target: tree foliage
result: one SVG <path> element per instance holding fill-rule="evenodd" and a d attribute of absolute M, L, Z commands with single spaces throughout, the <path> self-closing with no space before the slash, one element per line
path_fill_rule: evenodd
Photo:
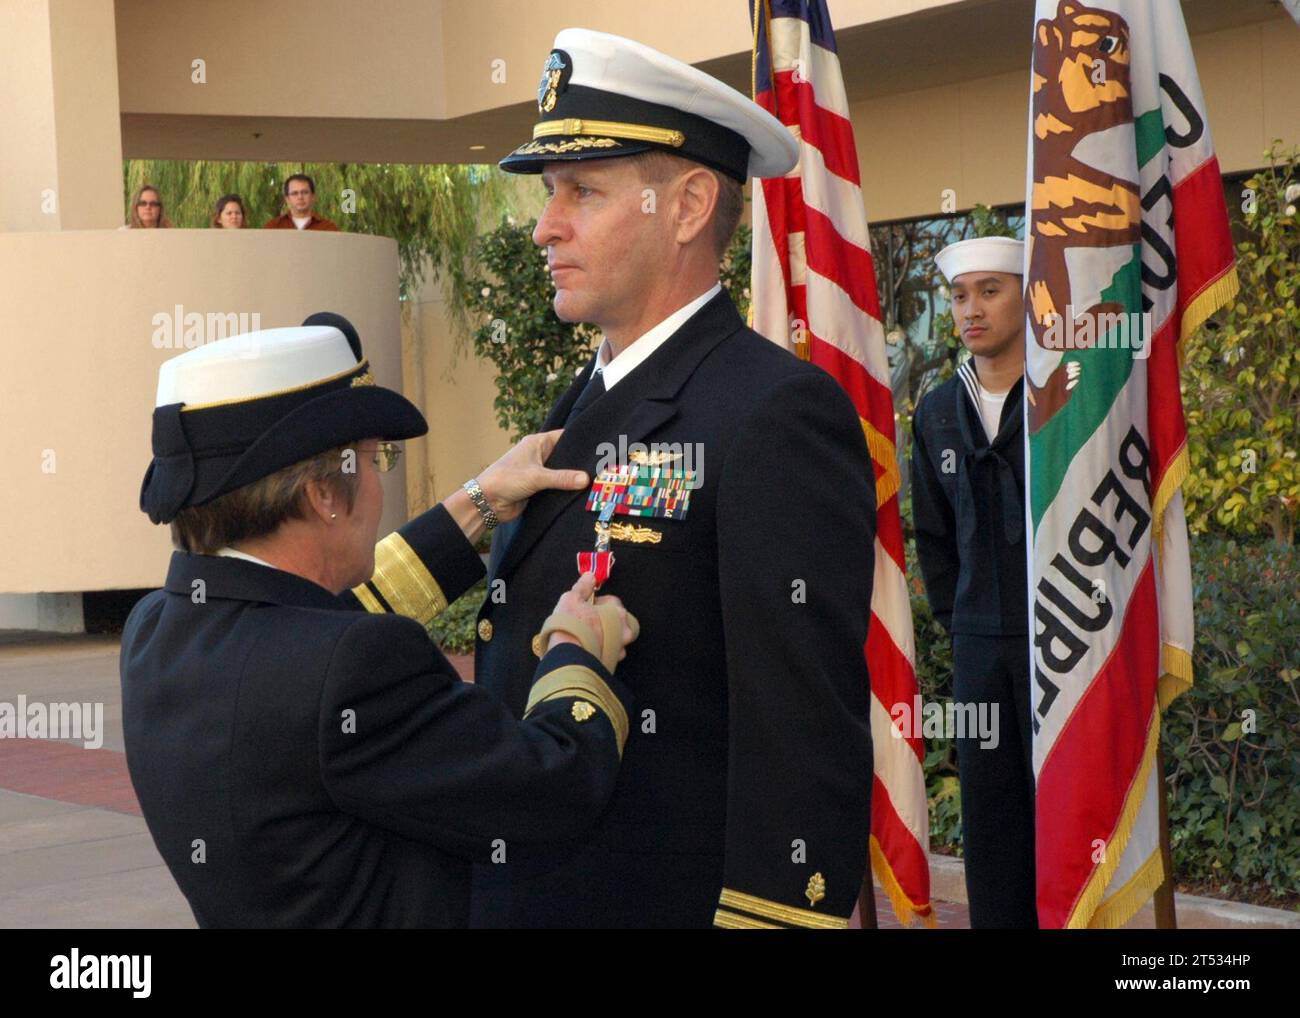
<path fill-rule="evenodd" d="M 208 228 L 218 199 L 228 193 L 240 194 L 248 211 L 247 225 L 256 229 L 285 210 L 281 185 L 292 173 L 306 173 L 316 181 L 316 214 L 334 220 L 342 230 L 391 237 L 397 241 L 400 261 L 400 292 L 404 298 L 415 295 L 429 272 L 443 281 L 453 311 L 464 306 L 458 295 L 468 275 L 475 237 L 482 222 L 494 220 L 507 205 L 506 191 L 498 169 L 474 165 L 366 164 L 335 163 L 133 160 L 125 163 L 126 202 L 141 184 L 148 183 L 159 189 L 167 214 L 177 228 Z"/>
<path fill-rule="evenodd" d="M 1300 350 L 1300 310 L 1295 299 L 1300 280 L 1300 235 L 1296 207 L 1300 200 L 1296 183 L 1300 148 L 1285 150 L 1276 142 L 1267 155 L 1271 165 L 1245 180 L 1240 203 L 1230 200 L 1237 243 L 1237 269 L 1241 287 L 1237 299 L 1204 324 L 1187 342 L 1184 382 L 1190 473 L 1184 488 L 1190 529 L 1194 534 L 1213 530 L 1294 543 L 1300 499 Z"/>

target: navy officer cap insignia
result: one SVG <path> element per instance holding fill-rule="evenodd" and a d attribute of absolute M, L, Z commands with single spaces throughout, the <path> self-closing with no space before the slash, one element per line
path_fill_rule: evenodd
<path fill-rule="evenodd" d="M 502 170 L 519 173 L 541 173 L 545 162 L 617 157 L 655 150 L 667 151 L 715 169 L 743 183 L 749 177 L 780 177 L 792 171 L 799 160 L 799 142 L 785 125 L 745 96 L 705 72 L 631 39 L 572 27 L 559 32 L 544 65 L 538 92 L 539 123 L 533 127 L 532 138 L 499 161 Z"/>
<path fill-rule="evenodd" d="M 551 112 L 555 107 L 559 93 L 563 91 L 568 81 L 572 68 L 571 58 L 563 50 L 555 49 L 550 54 L 544 66 L 538 90 L 538 103 L 539 113 L 544 114 Z"/>

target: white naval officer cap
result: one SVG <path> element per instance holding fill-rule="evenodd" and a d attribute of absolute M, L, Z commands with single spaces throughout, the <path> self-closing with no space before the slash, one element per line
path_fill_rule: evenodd
<path fill-rule="evenodd" d="M 990 271 L 1022 275 L 1024 271 L 1024 243 L 1019 240 L 1003 237 L 984 237 L 960 241 L 946 246 L 935 257 L 935 261 L 947 281 L 951 284 L 954 279 L 963 274 L 976 271 Z"/>
<path fill-rule="evenodd" d="M 341 315 L 321 311 L 308 317 L 300 327 L 260 330 L 206 344 L 167 360 L 160 368 L 153 415 L 152 458 L 141 487 L 140 507 L 156 523 L 170 523 L 183 508 L 201 505 L 285 467 L 331 449 L 371 437 L 401 440 L 425 434 L 428 425 L 419 410 L 398 392 L 376 385 L 356 329 Z"/>
<path fill-rule="evenodd" d="M 539 121 L 530 140 L 499 161 L 502 169 L 519 173 L 540 173 L 544 162 L 616 157 L 657 149 L 667 151 L 714 168 L 742 182 L 748 177 L 780 177 L 792 171 L 799 159 L 799 142 L 785 125 L 741 93 L 699 69 L 633 40 L 580 28 L 562 29 L 545 63 L 538 92 Z"/>

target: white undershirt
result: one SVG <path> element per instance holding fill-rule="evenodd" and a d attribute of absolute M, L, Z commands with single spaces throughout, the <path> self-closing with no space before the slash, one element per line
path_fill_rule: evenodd
<path fill-rule="evenodd" d="M 721 290 L 720 282 L 714 284 L 709 290 L 666 318 L 641 336 L 610 361 L 609 341 L 604 338 L 598 352 L 597 370 L 602 373 L 607 392 L 648 358 L 691 317 Z"/>
<path fill-rule="evenodd" d="M 311 215 L 301 218 L 294 216 L 291 217 L 297 229 L 301 230 L 306 228 L 306 227 L 311 221 Z"/>
<path fill-rule="evenodd" d="M 986 434 L 990 443 L 995 439 L 1000 427 L 1000 420 L 1002 412 L 1009 390 L 999 393 L 992 393 L 980 387 L 980 412 Z"/>
<path fill-rule="evenodd" d="M 222 557 L 227 557 L 240 559 L 271 568 L 277 568 L 266 561 L 228 546 L 225 546 L 217 550 L 216 555 Z"/>

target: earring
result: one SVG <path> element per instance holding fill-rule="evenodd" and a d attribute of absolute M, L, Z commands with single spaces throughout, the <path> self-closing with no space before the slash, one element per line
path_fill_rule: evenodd
<path fill-rule="evenodd" d="M 331 513 L 330 516 L 331 519 L 335 519 L 337 518 L 337 514 L 335 513 Z"/>

